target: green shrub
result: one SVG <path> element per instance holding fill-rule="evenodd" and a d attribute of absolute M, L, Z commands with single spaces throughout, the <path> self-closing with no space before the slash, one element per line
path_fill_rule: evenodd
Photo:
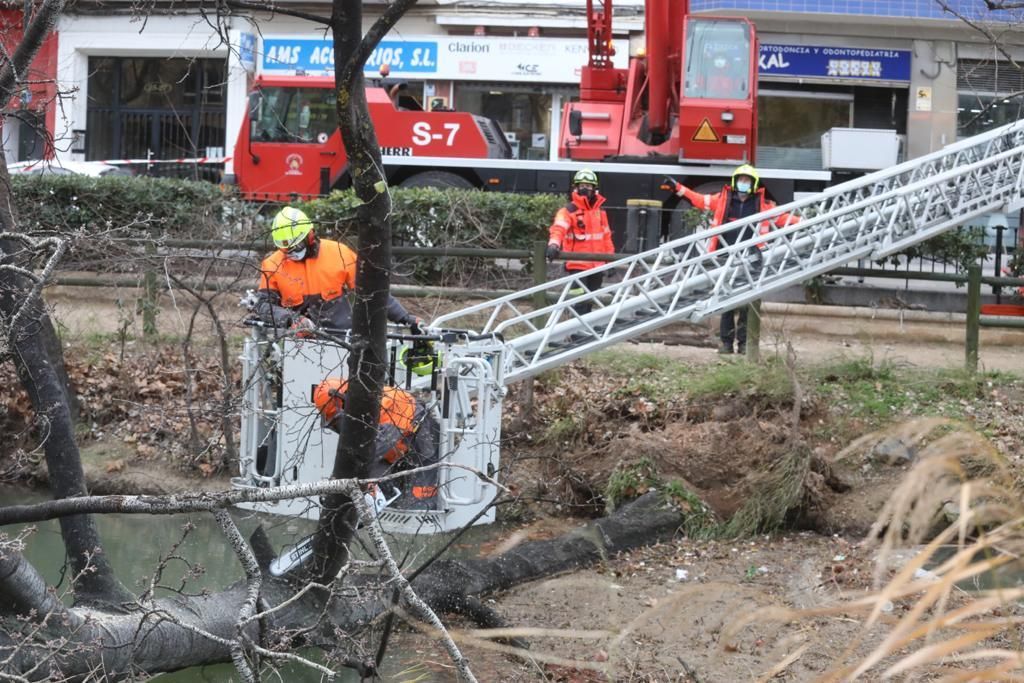
<path fill-rule="evenodd" d="M 619 463 L 608 479 L 603 494 L 608 514 L 612 512 L 623 503 L 641 495 L 651 488 L 656 487 L 661 483 L 653 462 L 647 458 L 642 458 L 635 462 L 627 464 Z"/>
<path fill-rule="evenodd" d="M 415 246 L 470 246 L 484 248 L 529 248 L 535 240 L 547 238 L 547 229 L 557 209 L 565 205 L 564 197 L 550 194 L 509 194 L 473 190 L 399 187 L 390 189 L 393 203 L 392 227 L 394 243 Z M 330 196 L 304 203 L 300 207 L 323 224 L 336 236 L 351 240 L 356 236 L 355 210 L 359 203 L 352 190 L 334 191 Z"/>
<path fill-rule="evenodd" d="M 955 230 L 948 231 L 883 259 L 880 263 L 888 262 L 894 265 L 900 265 L 901 257 L 911 260 L 918 258 L 928 258 L 955 266 L 959 272 L 966 273 L 967 269 L 988 253 L 988 248 L 984 241 L 984 227 L 962 227 Z M 964 283 L 957 283 L 958 288 Z"/>
<path fill-rule="evenodd" d="M 251 224 L 250 218 L 258 208 L 248 205 L 211 183 L 173 179 L 114 176 L 96 178 L 76 175 L 16 175 L 11 178 L 14 208 L 24 230 L 47 233 L 130 236 L 153 235 L 177 238 L 212 239 L 243 239 Z"/>
<path fill-rule="evenodd" d="M 557 209 L 565 204 L 565 198 L 548 194 L 520 195 L 473 190 L 399 187 L 390 189 L 393 203 L 392 236 L 394 245 L 421 247 L 455 247 L 529 249 L 534 241 L 546 239 L 547 229 Z M 396 271 L 412 275 L 419 281 L 442 281 L 451 285 L 456 281 L 466 284 L 482 273 L 493 277 L 494 260 L 419 256 L 414 259 L 396 257 Z M 354 244 L 357 231 L 356 212 L 359 201 L 351 188 L 299 206 L 323 226 L 324 233 Z"/>

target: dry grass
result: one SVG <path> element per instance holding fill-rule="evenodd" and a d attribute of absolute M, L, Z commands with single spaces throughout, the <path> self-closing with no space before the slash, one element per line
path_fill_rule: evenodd
<path fill-rule="evenodd" d="M 833 605 L 809 611 L 780 608 L 759 611 L 733 624 L 731 631 L 738 634 L 746 625 L 767 620 L 789 621 L 840 615 L 857 617 L 861 624 L 861 635 L 849 642 L 830 670 L 817 680 L 830 681 L 879 680 L 1004 681 L 1024 679 L 1024 610 L 1018 604 L 1024 597 L 1020 559 L 1024 550 L 1024 506 L 1006 464 L 983 437 L 963 425 L 940 419 L 920 419 L 865 437 L 849 447 L 847 453 L 868 447 L 891 435 L 921 446 L 917 462 L 881 511 L 867 542 L 878 552 L 873 591 L 839 597 Z M 917 553 L 894 573 L 889 569 L 895 548 L 923 544 Z"/>

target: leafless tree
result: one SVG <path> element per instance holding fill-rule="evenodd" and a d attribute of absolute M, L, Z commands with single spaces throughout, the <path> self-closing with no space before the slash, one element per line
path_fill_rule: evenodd
<path fill-rule="evenodd" d="M 679 514 L 652 495 L 566 538 L 523 544 L 490 559 L 458 561 L 432 558 L 410 573 L 402 573 L 362 501 L 358 481 L 368 471 L 385 373 L 385 306 L 391 275 L 390 201 L 364 91 L 361 67 L 376 44 L 415 0 L 396 0 L 365 36 L 361 34 L 362 8 L 359 0 L 335 0 L 329 17 L 272 7 L 330 27 L 337 52 L 338 116 L 360 204 L 359 261 L 351 341 L 351 388 L 332 480 L 282 488 L 165 496 L 88 496 L 77 444 L 61 347 L 43 304 L 42 289 L 69 246 L 67 240 L 26 231 L 12 209 L 11 186 L 4 162 L 0 170 L 0 360 L 13 362 L 34 409 L 36 433 L 43 447 L 54 500 L 28 506 L 0 505 L 0 525 L 59 519 L 70 570 L 71 605 L 67 607 L 23 554 L 23 539 L 0 537 L 0 680 L 117 679 L 217 662 L 233 662 L 243 681 L 257 680 L 263 670 L 289 660 L 313 668 L 330 680 L 340 667 L 352 667 L 366 677 L 375 674 L 387 644 L 362 650 L 339 647 L 339 633 L 354 640 L 389 614 L 402 613 L 439 638 L 463 680 L 475 680 L 469 663 L 437 614 L 458 611 L 484 626 L 502 625 L 500 617 L 480 600 L 480 595 L 606 557 L 612 553 L 671 535 L 679 525 Z M 178 545 L 170 548 L 147 589 L 137 595 L 122 584 L 106 557 L 93 515 L 114 512 L 151 515 L 186 512 L 212 515 L 245 572 L 245 580 L 213 594 L 160 596 L 154 589 L 168 561 L 179 553 Z M 227 511 L 234 504 L 302 497 L 323 500 L 323 512 L 315 538 L 315 559 L 288 576 L 274 577 L 267 569 L 275 553 L 262 529 L 246 540 Z M 0 102 L 9 101 L 25 69 L 64 8 L 64 0 L 36 0 L 23 41 L 12 55 L 0 55 Z M 374 560 L 358 561 L 348 552 L 359 516 L 368 529 Z M 208 296 L 184 279 L 167 275 L 222 327 Z M 226 11 L 267 10 L 262 4 L 225 0 L 206 13 L 215 22 Z M 296 649 L 311 646 L 331 653 L 326 665 L 301 656 Z M 221 341 L 222 364 L 229 355 Z"/>

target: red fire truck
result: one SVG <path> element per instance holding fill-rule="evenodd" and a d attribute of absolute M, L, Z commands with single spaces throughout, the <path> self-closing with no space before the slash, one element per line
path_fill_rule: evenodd
<path fill-rule="evenodd" d="M 326 193 L 336 187 L 347 185 L 347 160 L 337 124 L 335 104 L 336 92 L 333 77 L 292 76 L 264 76 L 257 79 L 237 141 L 234 159 L 236 182 L 246 198 L 286 201 L 295 196 L 306 197 Z M 406 166 L 400 160 L 414 157 L 509 158 L 511 150 L 499 126 L 490 119 L 466 113 L 443 111 L 423 112 L 412 98 L 398 97 L 395 103 L 383 87 L 368 87 L 366 91 L 369 107 L 383 155 L 388 158 L 388 180 L 408 186 L 443 185 L 468 186 L 459 175 L 430 167 Z"/>

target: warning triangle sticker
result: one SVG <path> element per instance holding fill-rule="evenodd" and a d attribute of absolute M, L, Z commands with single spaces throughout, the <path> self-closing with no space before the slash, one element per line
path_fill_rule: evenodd
<path fill-rule="evenodd" d="M 703 142 L 720 142 L 720 138 L 714 130 L 711 125 L 708 118 L 704 118 L 700 125 L 698 127 L 692 138 L 692 141 Z"/>

